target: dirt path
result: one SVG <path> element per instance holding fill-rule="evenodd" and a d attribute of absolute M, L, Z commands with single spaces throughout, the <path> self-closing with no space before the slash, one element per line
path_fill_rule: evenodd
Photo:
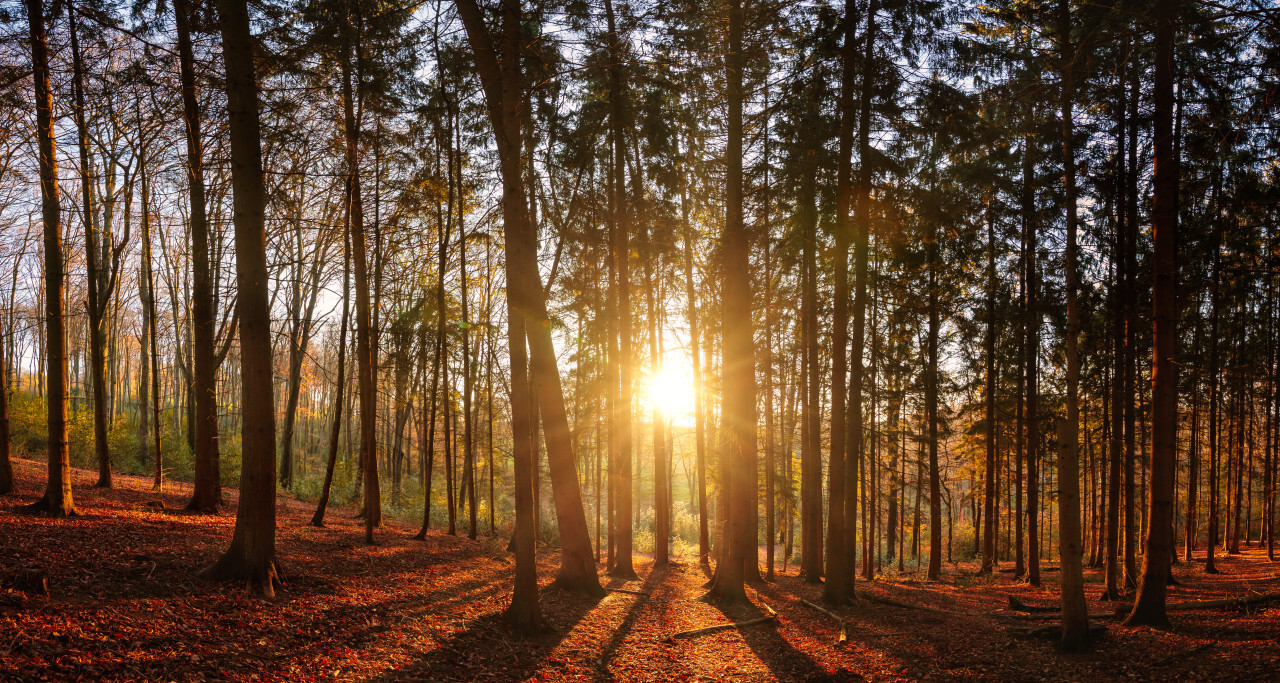
<path fill-rule="evenodd" d="M 164 494 L 153 493 L 146 478 L 118 476 L 115 491 L 92 490 L 93 471 L 73 471 L 80 518 L 57 521 L 15 513 L 14 506 L 35 498 L 43 486 L 43 463 L 17 460 L 18 495 L 0 497 L 0 577 L 26 566 L 43 566 L 51 576 L 52 598 L 34 597 L 0 587 L 0 680 L 436 680 L 769 681 L 968 679 L 1007 680 L 1225 679 L 1273 681 L 1280 667 L 1280 603 L 1247 612 L 1216 610 L 1178 612 L 1173 633 L 1123 628 L 1108 620 L 1109 632 L 1087 656 L 1062 657 L 1049 642 L 1012 638 L 1006 628 L 1029 624 L 1003 615 L 1009 594 L 1031 604 L 1052 605 L 1056 599 L 1053 573 L 1041 589 L 1013 582 L 1010 576 L 974 577 L 972 565 L 952 566 L 945 582 L 930 583 L 909 575 L 858 584 L 859 593 L 948 611 L 922 611 L 862 600 L 839 612 L 847 618 L 850 642 L 839 646 L 835 621 L 799 603 L 801 598 L 817 601 L 821 589 L 789 574 L 750 590 L 754 601 L 778 611 L 778 622 L 672 641 L 675 632 L 759 616 L 757 607 L 726 612 L 698 600 L 705 578 L 699 566 L 685 563 L 654 571 L 648 558 L 637 558 L 638 581 L 606 583 L 644 594 L 612 592 L 600 602 L 558 592 L 544 592 L 541 605 L 550 630 L 531 640 L 511 637 L 500 616 L 509 598 L 512 567 L 502 538 L 473 541 L 432 532 L 425 543 L 408 538 L 416 529 L 392 522 L 378 534 L 379 545 L 367 547 L 350 509 L 332 509 L 325 530 L 307 527 L 312 504 L 281 497 L 278 544 L 288 583 L 274 604 L 250 598 L 238 586 L 205 584 L 192 576 L 228 544 L 235 516 L 206 517 L 180 512 L 190 487 L 172 483 Z M 1177 565 L 1172 602 L 1280 591 L 1280 568 L 1252 547 L 1241 555 L 1219 558 L 1223 574 L 1206 577 L 1198 566 Z M 1087 577 L 1092 612 L 1108 611 L 1112 606 L 1095 600 L 1103 585 L 1095 573 Z M 551 582 L 557 557 L 540 554 L 542 585 Z"/>

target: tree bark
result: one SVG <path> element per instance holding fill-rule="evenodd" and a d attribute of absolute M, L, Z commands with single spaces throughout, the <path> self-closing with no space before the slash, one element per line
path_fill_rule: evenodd
<path fill-rule="evenodd" d="M 615 452 L 610 455 L 611 467 L 615 467 L 615 549 L 612 575 L 626 579 L 636 578 L 633 564 L 632 505 L 632 388 L 633 339 L 629 272 L 630 250 L 629 246 L 630 212 L 625 190 L 625 155 L 621 37 L 617 34 L 612 0 L 606 0 L 605 7 L 609 33 L 613 38 L 611 45 L 612 62 L 609 72 L 609 120 L 613 145 L 613 215 L 612 256 L 616 271 L 614 315 L 616 319 L 618 344 L 616 365 L 619 373 L 619 392 L 614 408 L 613 428 L 617 431 Z"/>
<path fill-rule="evenodd" d="M 1062 68 L 1061 103 L 1066 223 L 1065 276 L 1067 324 L 1065 344 L 1066 356 L 1066 406 L 1067 418 L 1059 439 L 1058 469 L 1059 503 L 1059 549 L 1061 572 L 1062 628 L 1061 649 L 1073 652 L 1086 650 L 1091 642 L 1083 576 L 1083 547 L 1081 521 L 1079 458 L 1080 420 L 1079 389 L 1080 366 L 1078 345 L 1081 324 L 1078 295 L 1077 197 L 1073 110 L 1075 62 L 1081 54 L 1087 54 L 1087 46 L 1078 46 L 1070 39 L 1071 17 L 1068 0 L 1060 0 L 1060 32 Z"/>
<path fill-rule="evenodd" d="M 342 312 L 337 343 L 338 347 L 333 415 L 329 439 L 325 478 L 316 510 L 310 522 L 310 526 L 323 527 L 323 522 L 330 496 L 333 474 L 336 462 L 344 408 L 346 369 L 345 365 L 347 338 L 349 322 L 350 274 L 350 247 L 349 229 L 351 190 L 349 183 L 345 189 L 346 218 L 344 228 Z"/>
<path fill-rule="evenodd" d="M 221 500 L 216 393 L 217 360 L 215 356 L 214 299 L 209 253 L 209 234 L 203 173 L 203 144 L 201 135 L 199 102 L 195 83 L 194 60 L 190 31 L 188 0 L 172 0 L 178 37 L 180 72 L 186 135 L 192 257 L 192 276 L 193 388 L 195 423 L 195 466 L 193 495 L 187 506 L 190 511 L 214 512 Z"/>
<path fill-rule="evenodd" d="M 275 493 L 275 426 L 273 404 L 271 337 L 265 226 L 266 197 L 263 174 L 257 85 L 248 9 L 246 0 L 218 0 L 226 76 L 234 214 L 240 345 L 243 462 L 235 528 L 230 548 L 216 563 L 201 572 L 206 578 L 246 580 L 252 590 L 272 598 L 278 578 L 275 557 L 276 500 Z"/>
<path fill-rule="evenodd" d="M 728 9 L 728 32 L 725 58 L 726 92 L 728 106 L 726 164 L 726 220 L 722 238 L 724 273 L 722 284 L 723 338 L 724 349 L 722 362 L 724 446 L 722 457 L 727 467 L 721 467 L 729 476 L 723 485 L 727 500 L 727 552 L 721 554 L 707 597 L 725 605 L 749 603 L 744 584 L 750 562 L 755 568 L 757 549 L 756 539 L 751 535 L 752 520 L 757 513 L 751 503 L 757 482 L 749 476 L 756 454 L 756 412 L 751 285 L 748 259 L 749 241 L 743 221 L 743 177 L 742 160 L 743 138 L 743 65 L 742 44 L 745 13 L 742 0 L 731 0 Z"/>
<path fill-rule="evenodd" d="M 1173 149 L 1173 62 L 1174 23 L 1178 13 L 1172 3 L 1160 3 L 1155 10 L 1156 57 L 1154 127 L 1155 163 L 1154 167 L 1153 228 L 1154 248 L 1152 406 L 1151 482 L 1146 543 L 1142 573 L 1134 608 L 1124 623 L 1129 626 L 1144 625 L 1165 628 L 1169 626 L 1165 605 L 1173 546 L 1172 538 L 1174 471 L 1176 465 L 1177 395 L 1176 335 L 1178 270 L 1177 263 L 1177 172 Z"/>
<path fill-rule="evenodd" d="M 48 442 L 48 475 L 46 492 L 40 500 L 30 505 L 28 509 L 57 517 L 77 515 L 72 495 L 66 424 L 67 396 L 64 297 L 65 280 L 56 156 L 56 141 L 54 136 L 47 38 L 44 20 L 43 0 L 26 0 L 35 92 L 38 155 L 44 242 L 44 297 Z"/>

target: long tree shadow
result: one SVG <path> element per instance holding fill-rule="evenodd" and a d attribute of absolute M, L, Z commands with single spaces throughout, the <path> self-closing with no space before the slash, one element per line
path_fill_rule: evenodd
<path fill-rule="evenodd" d="M 547 656 L 601 600 L 555 590 L 540 590 L 539 599 L 545 613 L 555 613 L 557 623 L 548 623 L 546 630 L 533 636 L 519 637 L 512 633 L 501 611 L 488 614 L 467 624 L 466 628 L 439 642 L 428 652 L 422 653 L 400 668 L 387 672 L 371 680 L 378 681 L 431 680 L 524 680 L 534 676 Z"/>
<path fill-rule="evenodd" d="M 738 629 L 746 644 L 779 681 L 850 681 L 849 671 L 830 673 L 818 665 L 814 659 L 791 644 L 778 630 L 777 621 Z M 727 621 L 736 622 L 762 617 L 767 614 L 755 606 L 724 606 L 712 603 L 724 616 Z"/>
<path fill-rule="evenodd" d="M 596 680 L 613 681 L 613 675 L 609 670 L 608 665 L 634 627 L 636 621 L 642 610 L 648 603 L 653 591 L 666 573 L 666 570 L 655 570 L 651 568 L 645 577 L 641 590 L 642 595 L 637 595 L 622 621 L 611 637 L 608 643 L 602 651 L 596 665 Z M 610 580 L 606 587 L 611 588 L 619 587 L 627 582 L 616 578 Z"/>

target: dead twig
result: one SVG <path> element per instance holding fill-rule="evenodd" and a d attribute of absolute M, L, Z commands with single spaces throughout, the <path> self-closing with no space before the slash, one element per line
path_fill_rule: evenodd
<path fill-rule="evenodd" d="M 847 626 L 845 620 L 838 615 L 806 599 L 801 599 L 800 603 L 820 612 L 835 620 L 838 624 L 840 628 L 839 635 L 836 642 L 840 644 L 846 643 L 848 639 Z"/>

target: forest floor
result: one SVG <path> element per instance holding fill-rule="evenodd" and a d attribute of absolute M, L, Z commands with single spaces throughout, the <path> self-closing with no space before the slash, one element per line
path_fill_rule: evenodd
<path fill-rule="evenodd" d="M 1040 589 L 1013 580 L 1008 572 L 980 578 L 972 565 L 948 566 L 940 583 L 907 574 L 857 584 L 860 596 L 934 608 L 932 612 L 863 599 L 838 612 L 846 619 L 849 641 L 838 645 L 836 621 L 799 602 L 819 599 L 821 589 L 788 573 L 748 590 L 755 604 L 777 610 L 777 621 L 672 641 L 678 631 L 759 617 L 765 610 L 755 607 L 726 611 L 699 601 L 704 574 L 695 563 L 654 570 L 650 558 L 637 556 L 638 581 L 606 583 L 640 593 L 611 592 L 601 601 L 550 590 L 540 600 L 549 629 L 542 637 L 512 637 L 500 616 L 509 599 L 513 566 L 501 537 L 474 541 L 435 532 L 424 542 L 410 540 L 416 529 L 393 522 L 377 533 L 377 545 L 368 547 L 351 509 L 332 508 L 323 529 L 308 527 L 313 505 L 281 496 L 277 546 L 287 581 L 274 603 L 252 598 L 238 585 L 204 583 L 193 575 L 227 547 L 235 520 L 230 511 L 212 518 L 181 511 L 191 487 L 173 482 L 157 495 L 146 478 L 117 475 L 115 490 L 91 489 L 96 472 L 72 471 L 79 517 L 64 521 L 31 516 L 14 509 L 43 491 L 44 463 L 16 459 L 17 495 L 0 496 L 0 680 L 345 680 L 477 680 L 738 681 L 953 680 L 1275 680 L 1280 674 L 1280 605 L 1175 612 L 1173 632 L 1121 627 L 1117 618 L 1099 619 L 1108 629 L 1087 655 L 1060 655 L 1050 641 L 1015 638 L 1009 629 L 1055 623 L 1016 619 L 1008 609 L 1008 595 L 1042 607 L 1056 602 L 1056 573 L 1048 572 Z M 1177 564 L 1171 603 L 1280 591 L 1280 564 L 1269 564 L 1261 550 L 1249 548 L 1243 554 L 1220 558 L 1221 575 L 1206 576 L 1199 565 Z M 50 597 L 31 595 L 9 588 L 8 577 L 24 567 L 41 567 L 50 575 Z M 1101 578 L 1094 571 L 1086 578 L 1091 612 L 1112 612 L 1113 605 L 1099 601 Z M 551 582 L 559 557 L 553 549 L 539 554 L 541 585 Z"/>

